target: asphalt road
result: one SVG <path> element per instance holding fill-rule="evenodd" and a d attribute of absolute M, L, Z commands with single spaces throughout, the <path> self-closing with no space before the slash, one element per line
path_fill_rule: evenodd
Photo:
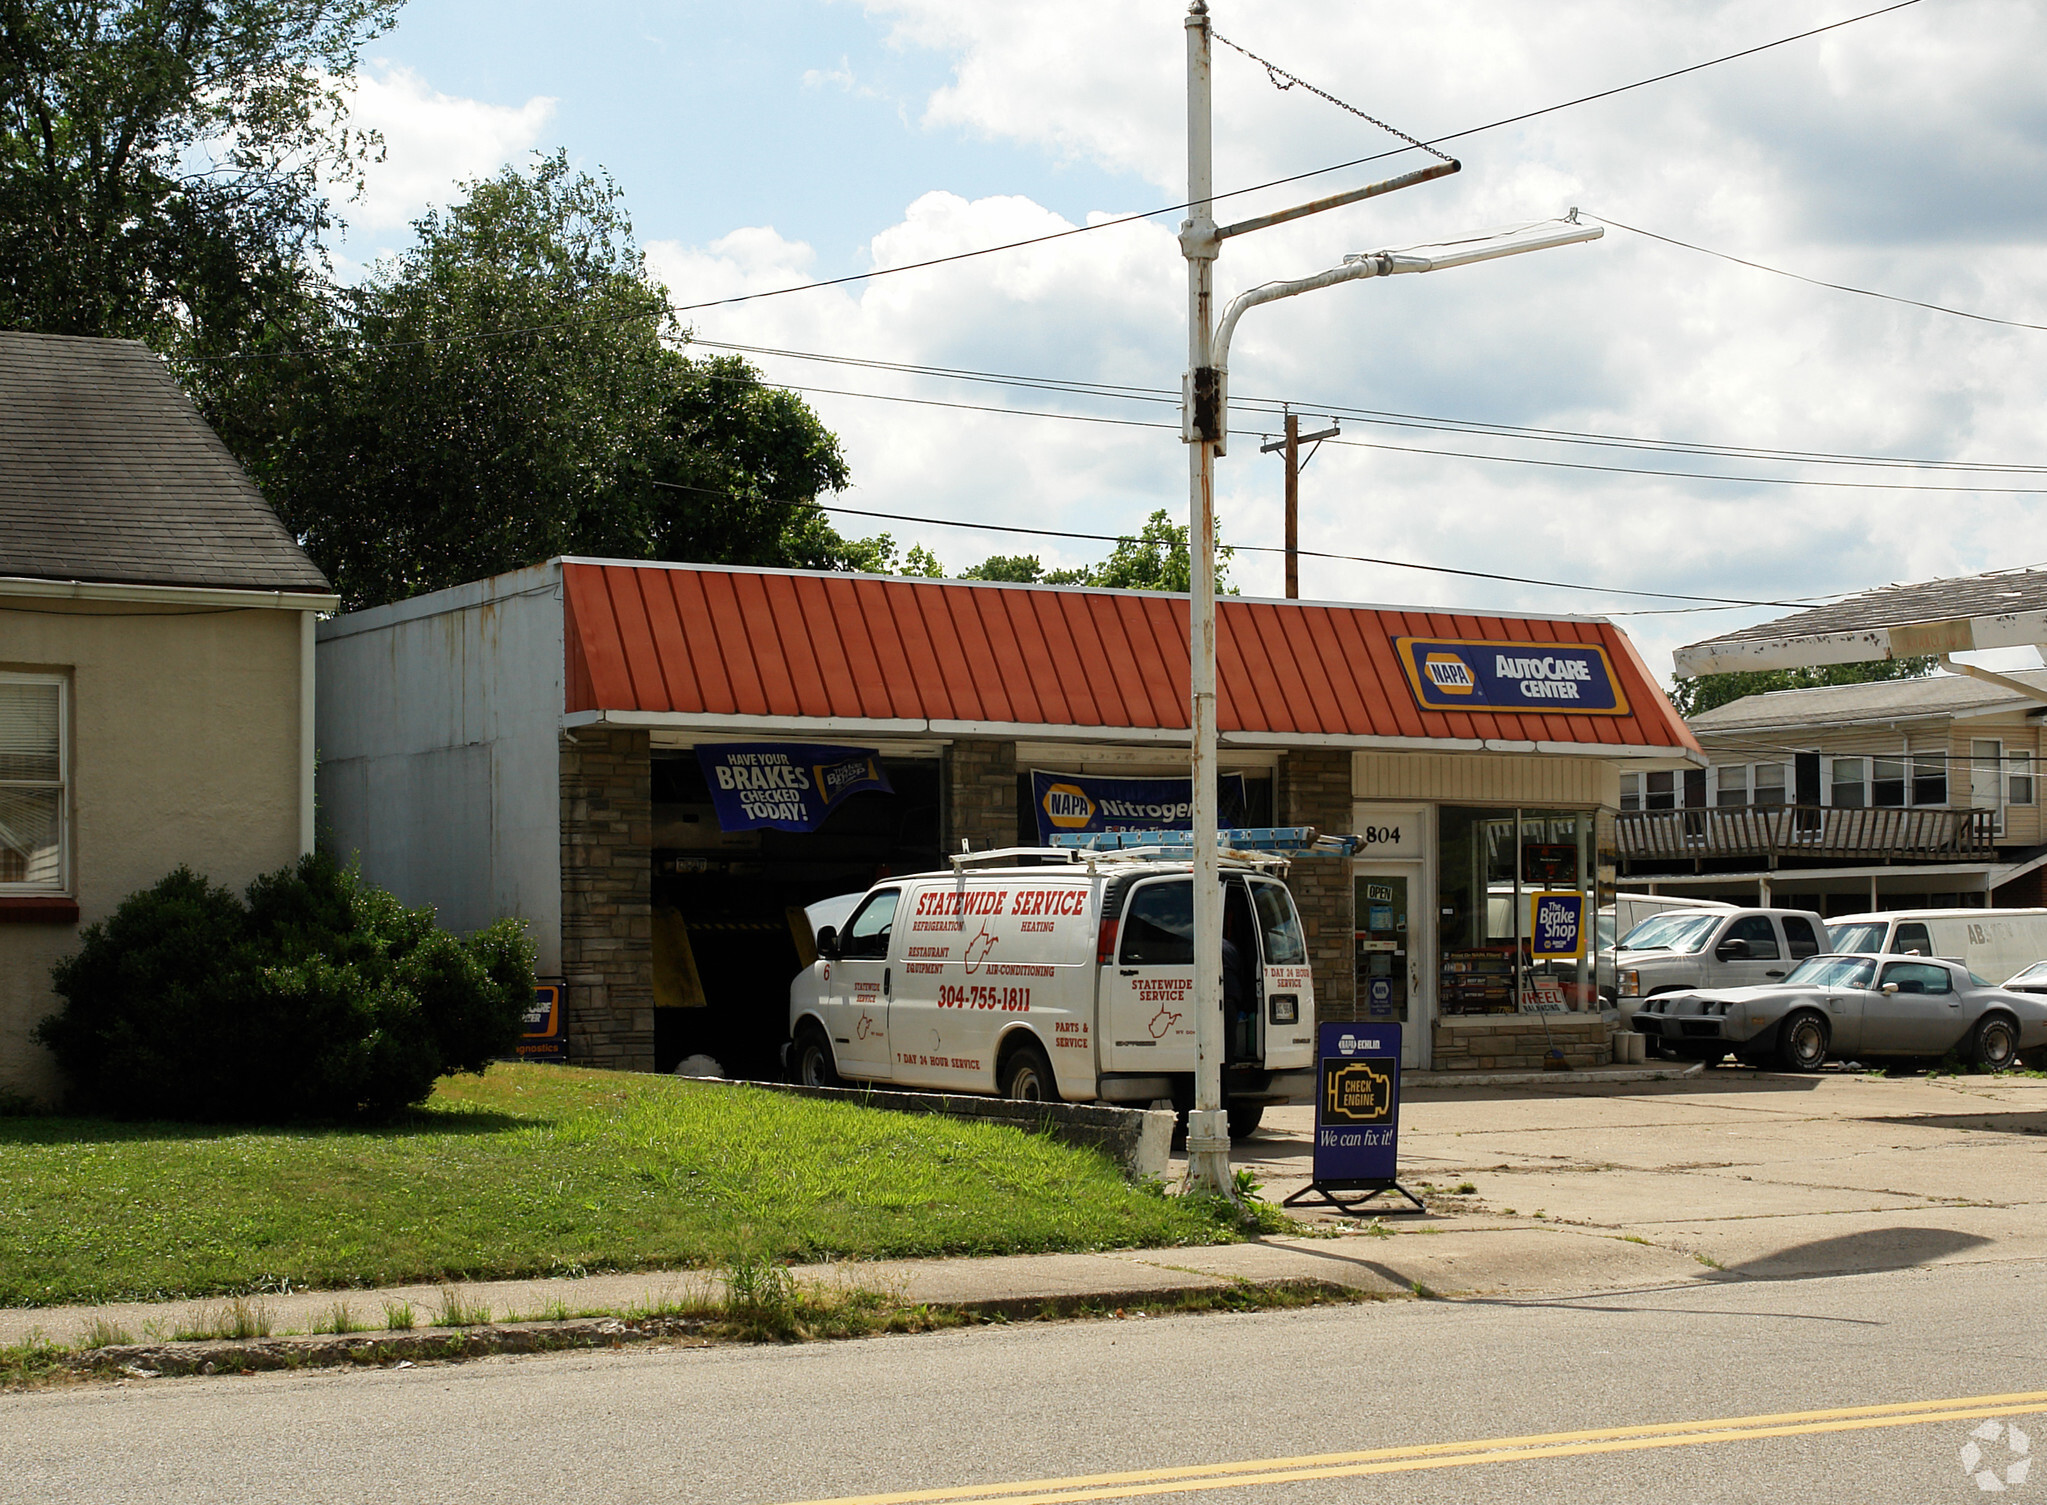
<path fill-rule="evenodd" d="M 1044 1324 L 803 1346 L 548 1356 L 406 1370 L 149 1381 L 0 1396 L 0 1501 L 260 1501 L 787 1502 L 932 1491 L 923 1500 L 1154 1499 L 1263 1505 L 1369 1500 L 1836 1501 L 1925 1503 L 1982 1497 L 1960 1458 L 1979 1427 L 1977 1467 L 2005 1473 L 2047 1443 L 2047 1323 L 2040 1263 L 2025 1261 L 1805 1280 L 1755 1281 L 1530 1301 L 1398 1302 L 1287 1312 Z M 2033 1479 L 2022 1468 L 2003 1493 L 2047 1495 L 2047 1462 Z M 1472 1445 L 1522 1437 L 1512 1453 Z M 1883 1414 L 1813 1415 L 1876 1406 Z"/>

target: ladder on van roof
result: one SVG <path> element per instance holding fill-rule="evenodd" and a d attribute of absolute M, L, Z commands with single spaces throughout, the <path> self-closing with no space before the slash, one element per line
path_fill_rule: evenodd
<path fill-rule="evenodd" d="M 1322 835 L 1312 826 L 1257 828 L 1230 828 L 1217 831 L 1218 843 L 1223 852 L 1269 856 L 1351 856 L 1357 851 L 1362 839 L 1355 836 Z M 1193 832 L 1181 830 L 1054 833 L 1050 842 L 1053 847 L 1092 852 L 1118 852 L 1192 856 Z"/>

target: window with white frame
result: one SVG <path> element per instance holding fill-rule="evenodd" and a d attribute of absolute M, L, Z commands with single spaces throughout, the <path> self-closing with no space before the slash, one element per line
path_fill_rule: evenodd
<path fill-rule="evenodd" d="M 1860 757 L 1836 757 L 1831 760 L 1831 805 L 1836 808 L 1863 808 L 1867 802 L 1867 776 L 1868 760 Z"/>
<path fill-rule="evenodd" d="M 1911 803 L 1917 806 L 1939 806 L 1948 804 L 1948 781 L 1947 756 L 1945 752 L 1915 753 L 1910 754 L 1912 788 Z"/>
<path fill-rule="evenodd" d="M 1653 771 L 1646 774 L 1645 808 L 1653 810 L 1677 809 L 1679 801 L 1679 788 L 1676 776 L 1672 771 Z"/>
<path fill-rule="evenodd" d="M 1903 807 L 1906 803 L 1906 761 L 1901 757 L 1874 757 L 1872 761 L 1872 776 L 1870 805 L 1878 807 Z"/>
<path fill-rule="evenodd" d="M 1714 803 L 1719 806 L 1740 806 L 1748 803 L 1748 768 L 1746 764 L 1732 764 L 1717 766 L 1714 771 Z"/>
<path fill-rule="evenodd" d="M 2007 803 L 2016 806 L 2030 806 L 2035 802 L 2034 783 L 2034 755 L 2030 752 L 2012 752 L 2005 755 L 2007 787 Z"/>
<path fill-rule="evenodd" d="M 1623 811 L 1638 811 L 1643 808 L 1642 797 L 1643 774 L 1638 773 L 1625 773 L 1620 776 L 1619 808 Z"/>
<path fill-rule="evenodd" d="M 65 882 L 66 765 L 64 683 L 59 677 L 0 673 L 0 892 L 62 892 Z"/>
<path fill-rule="evenodd" d="M 1757 806 L 1780 806 L 1786 804 L 1786 769 L 1783 763 L 1760 763 L 1753 766 L 1753 784 L 1752 803 Z"/>

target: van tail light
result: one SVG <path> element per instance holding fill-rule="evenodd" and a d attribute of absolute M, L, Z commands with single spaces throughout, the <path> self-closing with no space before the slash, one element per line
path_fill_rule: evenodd
<path fill-rule="evenodd" d="M 1118 919 L 1106 916 L 1101 922 L 1098 939 L 1097 966 L 1107 966 L 1113 964 L 1115 956 L 1118 928 Z"/>

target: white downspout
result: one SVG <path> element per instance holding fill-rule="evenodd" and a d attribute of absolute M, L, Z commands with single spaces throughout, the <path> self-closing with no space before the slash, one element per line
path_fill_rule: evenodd
<path fill-rule="evenodd" d="M 315 672 L 316 612 L 300 611 L 299 692 L 299 850 L 302 855 L 313 853 L 316 838 L 315 821 L 316 723 Z"/>

